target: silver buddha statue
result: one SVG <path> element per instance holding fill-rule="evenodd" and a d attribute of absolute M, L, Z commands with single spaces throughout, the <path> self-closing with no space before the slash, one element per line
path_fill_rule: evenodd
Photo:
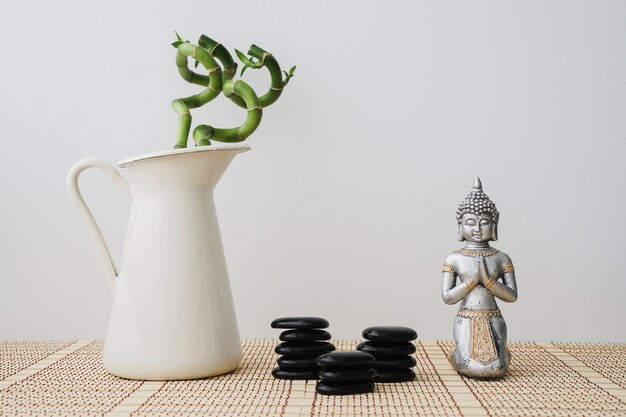
<path fill-rule="evenodd" d="M 506 374 L 510 361 L 510 353 L 507 347 L 507 331 L 506 324 L 496 303 L 496 298 L 510 303 L 517 300 L 517 289 L 513 263 L 508 255 L 490 246 L 489 241 L 497 241 L 497 230 L 499 215 L 495 205 L 483 191 L 480 179 L 476 178 L 472 190 L 459 206 L 456 214 L 458 225 L 458 239 L 465 242 L 465 247 L 448 255 L 443 266 L 442 297 L 446 305 L 461 302 L 453 327 L 453 333 L 455 345 L 449 357 L 452 366 L 461 374 L 469 377 L 486 379 L 501 378 Z"/>

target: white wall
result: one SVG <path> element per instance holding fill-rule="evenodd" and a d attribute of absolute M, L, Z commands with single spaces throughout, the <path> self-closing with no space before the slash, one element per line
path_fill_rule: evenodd
<path fill-rule="evenodd" d="M 268 326 L 273 318 L 289 315 L 319 315 L 329 319 L 334 337 L 359 339 L 362 328 L 380 323 L 412 325 L 424 340 L 449 339 L 456 307 L 446 306 L 440 298 L 440 267 L 446 254 L 457 248 L 455 210 L 478 174 L 501 213 L 499 248 L 510 254 L 516 265 L 520 295 L 517 304 L 501 305 L 511 340 L 626 342 L 626 284 L 622 251 L 626 234 L 626 116 L 626 4 L 622 1 L 566 1 L 378 2 L 372 1 L 94 2 L 36 1 L 5 4 L 0 15 L 2 54 L 0 61 L 0 339 L 103 338 L 111 302 L 95 248 L 65 190 L 65 175 L 74 162 L 89 155 L 115 161 L 133 155 L 172 147 L 177 120 L 170 107 L 171 99 L 200 90 L 179 78 L 174 65 L 173 30 L 194 41 L 203 32 L 233 48 L 244 49 L 254 42 L 272 51 L 285 68 L 297 63 L 298 72 L 279 101 L 265 111 L 262 125 L 249 141 L 254 150 L 237 157 L 215 192 L 242 338 L 271 338 L 278 334 Z M 120 255 L 130 202 L 98 173 L 88 172 L 81 183 L 117 259 Z M 224 99 L 199 110 L 196 120 L 220 126 L 240 124 L 245 115 Z M 266 74 L 250 77 L 259 90 L 265 89 Z"/>

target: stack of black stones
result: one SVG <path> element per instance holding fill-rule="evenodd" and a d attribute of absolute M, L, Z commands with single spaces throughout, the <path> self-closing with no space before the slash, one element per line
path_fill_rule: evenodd
<path fill-rule="evenodd" d="M 302 380 L 319 379 L 320 368 L 316 361 L 319 356 L 334 351 L 336 347 L 327 341 L 331 339 L 331 334 L 323 329 L 328 328 L 329 324 L 327 320 L 317 317 L 287 317 L 274 320 L 271 324 L 271 328 L 286 329 L 278 336 L 282 342 L 274 349 L 280 356 L 277 361 L 278 367 L 271 372 L 274 377 L 282 379 Z"/>
<path fill-rule="evenodd" d="M 317 364 L 321 366 L 320 379 L 322 380 L 316 384 L 316 393 L 323 395 L 344 395 L 369 393 L 374 391 L 374 384 L 373 379 L 376 375 L 376 371 L 372 368 L 375 358 L 371 355 L 363 352 L 353 351 L 342 351 L 340 352 L 334 352 L 323 355 L 317 358 Z"/>
<path fill-rule="evenodd" d="M 399 326 L 376 326 L 367 328 L 363 331 L 362 335 L 367 341 L 361 343 L 357 346 L 357 350 L 368 353 L 375 357 L 375 361 L 372 367 L 378 372 L 373 381 L 383 383 L 402 382 L 414 380 L 416 376 L 414 372 L 411 368 L 416 365 L 416 360 L 412 355 L 416 350 L 416 346 L 411 342 L 417 338 L 417 333 L 411 328 Z"/>

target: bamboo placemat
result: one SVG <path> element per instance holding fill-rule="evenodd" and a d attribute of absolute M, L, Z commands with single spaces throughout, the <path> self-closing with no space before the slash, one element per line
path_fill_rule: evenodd
<path fill-rule="evenodd" d="M 191 381 L 147 382 L 126 380 L 109 375 L 101 365 L 102 342 L 0 342 L 0 416 L 78 415 L 83 416 L 179 416 L 183 415 L 228 416 L 429 416 L 626 416 L 626 344 L 509 343 L 513 361 L 506 379 L 496 381 L 478 381 L 460 377 L 449 365 L 445 357 L 451 346 L 450 342 L 416 342 L 417 379 L 411 383 L 377 384 L 375 393 L 352 396 L 320 396 L 315 393 L 315 381 L 288 381 L 274 379 L 270 373 L 277 357 L 273 350 L 277 340 L 247 340 L 243 342 L 244 357 L 240 367 L 233 373 L 219 377 Z M 357 341 L 334 341 L 339 350 L 354 350 Z"/>

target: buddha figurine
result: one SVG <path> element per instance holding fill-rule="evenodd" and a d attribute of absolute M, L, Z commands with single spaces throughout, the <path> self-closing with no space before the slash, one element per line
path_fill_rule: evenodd
<path fill-rule="evenodd" d="M 442 297 L 446 305 L 461 302 L 453 325 L 454 347 L 448 358 L 455 369 L 461 374 L 472 378 L 487 379 L 501 378 L 506 374 L 510 361 L 510 353 L 507 347 L 507 331 L 506 324 L 496 303 L 496 298 L 510 303 L 517 300 L 517 289 L 513 263 L 508 255 L 490 246 L 489 241 L 497 241 L 497 230 L 499 215 L 495 205 L 483 191 L 480 179 L 476 178 L 472 190 L 459 206 L 456 215 L 458 223 L 458 239 L 465 242 L 465 247 L 452 253 L 446 258 L 443 266 Z"/>

